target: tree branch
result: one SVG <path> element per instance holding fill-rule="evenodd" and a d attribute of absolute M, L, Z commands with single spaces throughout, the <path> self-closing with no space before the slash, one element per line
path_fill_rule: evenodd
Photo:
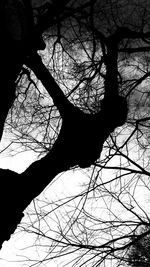
<path fill-rule="evenodd" d="M 144 46 L 142 47 L 137 47 L 133 48 L 135 47 L 131 48 L 121 48 L 117 50 L 120 52 L 124 52 L 129 54 L 136 53 L 140 53 L 141 51 L 141 53 L 145 52 L 149 52 L 150 50 L 150 46 L 146 46 L 148 47 Z"/>
<path fill-rule="evenodd" d="M 54 104 L 58 109 L 62 117 L 66 116 L 68 112 L 68 109 L 74 108 L 74 107 L 66 97 L 55 80 L 52 76 L 48 69 L 45 67 L 40 56 L 36 53 L 34 53 L 27 61 L 26 63 L 29 68 L 34 72 L 37 78 L 41 81 L 43 85 L 46 89 L 50 96 L 52 97 Z"/>
<path fill-rule="evenodd" d="M 117 58 L 116 49 L 113 55 L 113 50 L 117 48 L 115 47 L 108 46 L 108 52 L 106 62 L 106 70 L 105 91 L 107 95 L 107 101 L 102 101 L 102 106 L 101 111 L 94 115 L 90 114 L 85 114 L 76 107 L 73 106 L 65 96 L 60 88 L 48 70 L 44 65 L 39 55 L 34 53 L 25 61 L 26 65 L 31 68 L 37 77 L 42 83 L 52 98 L 62 117 L 62 126 L 60 132 L 56 141 L 52 148 L 46 156 L 30 165 L 21 175 L 8 170 L 0 170 L 2 191 L 1 198 L 2 213 L 1 228 L 3 232 L 0 237 L 0 245 L 5 240 L 7 240 L 13 232 L 23 216 L 23 211 L 35 197 L 37 197 L 54 178 L 58 174 L 78 165 L 83 168 L 91 166 L 100 156 L 104 143 L 112 131 L 118 126 L 120 126 L 125 122 L 127 114 L 127 105 L 125 99 L 118 96 L 117 71 Z M 3 201 L 5 199 L 5 195 L 7 195 L 7 208 Z M 116 95 L 115 91 L 117 91 L 117 97 L 110 97 L 113 93 Z M 7 193 L 7 184 L 9 187 L 8 195 Z M 109 114 L 108 110 L 112 110 Z"/>

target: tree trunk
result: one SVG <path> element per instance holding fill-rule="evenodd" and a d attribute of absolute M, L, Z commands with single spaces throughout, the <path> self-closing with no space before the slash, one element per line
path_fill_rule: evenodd
<path fill-rule="evenodd" d="M 31 164 L 22 174 L 18 174 L 12 171 L 0 169 L 1 194 L 0 195 L 1 211 L 0 230 L 1 228 L 0 241 L 0 247 L 4 241 L 9 239 L 23 216 L 23 212 L 33 199 L 38 196 L 53 179 L 58 174 L 78 165 L 83 168 L 91 166 L 100 156 L 104 142 L 115 128 L 122 125 L 125 121 L 127 113 L 127 107 L 126 102 L 123 98 L 118 97 L 117 74 L 117 54 L 110 51 L 108 46 L 108 62 L 106 59 L 106 75 L 105 86 L 107 97 L 107 101 L 104 99 L 101 111 L 95 115 L 85 114 L 76 107 L 71 104 L 65 96 L 51 75 L 42 62 L 41 58 L 36 53 L 37 47 L 32 47 L 30 55 L 24 54 L 21 46 L 17 47 L 18 42 L 12 41 L 5 30 L 1 32 L 3 39 L 0 46 L 2 52 L 1 61 L 2 66 L 1 71 L 1 83 L 7 90 L 1 90 L 0 111 L 1 118 L 0 129 L 0 138 L 2 134 L 4 122 L 8 111 L 15 96 L 15 81 L 21 69 L 22 64 L 25 63 L 28 67 L 32 69 L 36 76 L 43 84 L 45 88 L 52 98 L 62 117 L 62 126 L 58 138 L 50 152 L 43 158 Z M 109 96 L 109 92 L 116 93 L 112 100 Z M 58 13 L 60 13 L 61 9 L 68 1 L 64 0 L 62 5 Z M 113 90 L 110 89 L 113 83 Z M 10 78 L 6 79 L 6 74 Z M 17 56 L 19 52 L 19 59 Z"/>

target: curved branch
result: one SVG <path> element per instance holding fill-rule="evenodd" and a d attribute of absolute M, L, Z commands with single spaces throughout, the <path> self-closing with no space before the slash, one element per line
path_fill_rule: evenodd
<path fill-rule="evenodd" d="M 62 117 L 66 116 L 67 113 L 68 115 L 68 110 L 72 109 L 74 107 L 66 97 L 55 80 L 52 76 L 48 69 L 45 67 L 40 56 L 36 53 L 33 53 L 30 58 L 27 59 L 26 64 L 35 74 L 37 78 L 41 81 L 43 85 L 53 100 L 54 104 L 58 109 Z"/>
<path fill-rule="evenodd" d="M 4 240 L 8 240 L 20 221 L 23 215 L 23 211 L 30 203 L 33 199 L 41 193 L 50 182 L 54 179 L 56 175 L 78 165 L 83 168 L 88 167 L 96 161 L 100 156 L 104 143 L 112 131 L 118 126 L 122 125 L 125 121 L 127 113 L 127 108 L 126 103 L 123 98 L 116 98 L 116 102 L 112 101 L 108 103 L 108 101 L 103 101 L 101 111 L 95 115 L 85 114 L 69 102 L 51 75 L 42 62 L 38 55 L 34 55 L 29 61 L 28 64 L 32 69 L 37 77 L 43 84 L 53 99 L 55 104 L 58 108 L 62 116 L 62 126 L 58 138 L 53 147 L 46 156 L 30 165 L 21 175 L 8 170 L 0 170 L 1 180 L 1 190 L 2 188 L 1 201 L 2 211 L 3 217 L 1 221 L 1 225 L 2 233 L 0 239 L 0 245 Z M 7 195 L 7 200 L 8 205 L 2 204 L 6 195 Z M 7 185 L 9 187 L 8 196 L 7 193 Z M 111 109 L 111 113 L 108 113 L 108 109 Z"/>

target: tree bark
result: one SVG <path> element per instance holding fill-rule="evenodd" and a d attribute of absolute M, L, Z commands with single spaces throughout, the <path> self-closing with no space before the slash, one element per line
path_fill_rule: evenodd
<path fill-rule="evenodd" d="M 83 168 L 88 167 L 98 159 L 102 150 L 103 144 L 113 130 L 124 123 L 126 118 L 126 105 L 125 109 L 121 103 L 122 99 L 121 97 L 116 104 L 112 102 L 113 108 L 109 114 L 108 110 L 110 107 L 111 103 L 104 102 L 101 111 L 94 115 L 85 114 L 76 107 L 73 106 L 64 95 L 60 88 L 44 65 L 39 55 L 35 54 L 29 59 L 27 64 L 34 72 L 37 77 L 43 84 L 52 98 L 62 117 L 62 126 L 58 138 L 53 147 L 46 156 L 30 165 L 22 174 L 18 174 L 9 170 L 0 170 L 1 182 L 1 209 L 2 213 L 1 228 L 2 233 L 0 237 L 0 246 L 4 240 L 8 240 L 10 236 L 13 232 L 22 218 L 24 209 L 28 206 L 33 199 L 38 196 L 53 179 L 58 174 L 78 165 Z M 120 113 L 118 114 L 118 108 Z"/>
<path fill-rule="evenodd" d="M 9 239 L 23 216 L 23 212 L 33 199 L 38 196 L 55 177 L 58 174 L 76 166 L 84 168 L 92 165 L 99 158 L 105 141 L 109 135 L 117 126 L 121 126 L 125 121 L 127 113 L 126 101 L 118 96 L 117 75 L 117 54 L 108 49 L 108 62 L 107 62 L 105 87 L 107 94 L 107 102 L 104 97 L 101 111 L 94 115 L 85 114 L 69 102 L 48 70 L 44 65 L 40 57 L 36 52 L 34 46 L 30 55 L 24 55 L 22 50 L 20 50 L 20 59 L 16 62 L 16 57 L 18 50 L 16 43 L 13 43 L 15 48 L 11 47 L 10 55 L 7 54 L 7 61 L 4 52 L 1 59 L 4 66 L 3 70 L 1 74 L 3 85 L 4 83 L 8 91 L 11 87 L 12 97 L 6 91 L 1 93 L 0 112 L 5 114 L 3 120 L 4 121 L 11 103 L 15 96 L 15 81 L 21 69 L 22 64 L 25 63 L 34 72 L 36 76 L 43 84 L 47 91 L 50 95 L 59 111 L 62 118 L 62 127 L 55 143 L 53 147 L 46 156 L 30 165 L 22 174 L 18 174 L 12 171 L 0 169 L 1 187 L 0 201 L 1 205 L 1 214 L 0 227 L 1 231 L 0 238 L 0 247 L 4 241 Z M 1 47 L 5 52 L 9 51 L 8 37 L 6 32 L 6 40 L 2 42 Z M 109 92 L 116 92 L 113 101 L 109 97 Z M 63 0 L 63 5 L 66 5 L 67 0 Z M 7 72 L 9 79 L 5 79 Z M 5 44 L 8 45 L 6 50 Z M 113 91 L 111 86 L 113 83 Z M 3 124 L 0 128 L 3 129 Z"/>

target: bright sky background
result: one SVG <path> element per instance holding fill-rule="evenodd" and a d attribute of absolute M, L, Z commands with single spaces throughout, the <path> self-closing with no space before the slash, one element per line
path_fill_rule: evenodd
<path fill-rule="evenodd" d="M 3 247 L 1 251 L 0 252 L 0 267 L 26 267 L 30 266 L 31 262 L 27 263 L 20 262 L 21 258 L 22 259 L 21 255 L 28 255 L 32 258 L 34 258 L 34 254 L 36 259 L 37 259 L 37 253 L 36 253 L 34 248 L 30 248 L 29 250 L 24 250 L 23 248 L 30 246 L 32 243 L 32 235 L 30 236 L 27 234 L 22 232 L 22 233 L 17 234 L 13 235 L 11 239 L 10 240 L 3 243 Z M 48 194 L 50 194 L 52 199 L 56 197 L 57 196 L 61 198 L 64 194 L 68 196 L 72 194 L 78 193 L 80 189 L 80 185 L 81 185 L 85 182 L 87 182 L 87 175 L 86 170 L 79 171 L 79 170 L 73 172 L 69 171 L 63 174 L 57 176 L 60 178 L 55 180 L 57 180 L 56 182 L 51 184 L 48 188 Z M 2 167 L 2 163 L 4 163 L 4 167 L 8 167 L 14 170 L 16 170 L 20 171 L 22 167 L 24 169 L 25 164 L 29 164 L 29 162 L 31 162 L 32 157 L 33 156 L 28 153 L 28 155 L 24 155 L 22 154 L 12 158 L 0 159 L 0 167 Z M 54 267 L 59 267 L 52 261 L 47 264 L 47 266 Z M 143 198 L 143 191 L 142 194 L 138 194 L 139 197 Z"/>
<path fill-rule="evenodd" d="M 9 241 L 5 241 L 1 250 L 0 251 L 0 267 L 20 267 L 23 265 L 19 262 L 15 262 L 21 258 L 18 255 L 20 255 L 24 253 L 19 249 L 21 248 L 29 245 L 31 240 L 29 240 L 29 236 L 27 237 L 26 238 L 26 234 L 20 233 L 22 234 L 17 234 L 13 235 Z M 0 154 L 0 168 L 9 169 L 20 173 L 21 172 L 29 166 L 32 162 L 34 157 L 34 153 L 30 152 L 20 153 L 14 156 L 6 156 L 5 152 L 1 153 Z M 8 146 L 7 145 L 7 141 L 5 145 L 5 139 L 2 139 L 2 141 L 0 145 L 0 151 L 2 151 L 4 147 Z M 33 255 L 33 251 L 31 249 L 31 255 Z M 55 267 L 55 264 L 54 266 L 51 267 Z M 11 261 L 16 261 L 14 262 Z"/>
<path fill-rule="evenodd" d="M 18 261 L 22 258 L 18 255 L 21 255 L 26 254 L 26 251 L 22 249 L 24 248 L 31 245 L 32 243 L 32 236 L 30 236 L 22 232 L 23 233 L 13 235 L 10 240 L 3 243 L 3 247 L 0 252 L 0 267 L 26 267 L 30 265 L 30 263 L 26 264 L 24 264 Z M 76 190 L 80 190 L 78 186 L 86 181 L 87 177 L 84 171 L 78 171 L 73 174 L 70 172 L 65 173 L 65 174 L 60 177 L 60 182 L 52 185 L 49 189 L 51 193 L 56 194 L 60 196 L 64 193 L 65 190 L 66 194 L 66 195 L 72 193 L 73 190 L 74 194 Z M 30 152 L 25 152 L 27 153 L 22 153 L 17 155 L 13 157 L 7 157 L 0 154 L 0 168 L 8 168 L 15 171 L 20 173 L 21 172 L 29 165 L 30 165 L 33 160 L 34 156 L 34 154 Z M 37 252 L 36 255 L 34 249 L 31 248 L 29 253 L 33 257 L 37 257 Z M 48 266 L 53 267 L 57 267 L 57 265 L 53 262 L 49 263 L 48 262 Z M 143 193 L 142 191 L 141 197 L 143 197 Z M 1 143 L 0 145 L 0 152 L 1 150 Z M 38 0 L 42 2 L 44 1 L 42 0 Z M 63 184 L 62 182 L 63 179 Z"/>
<path fill-rule="evenodd" d="M 19 260 L 23 258 L 18 255 L 27 255 L 27 251 L 22 248 L 29 247 L 32 243 L 32 235 L 30 236 L 23 232 L 18 234 L 18 233 L 13 235 L 9 241 L 5 241 L 2 248 L 0 252 L 0 267 L 26 267 L 30 265 L 30 263 L 26 264 L 19 261 Z M 73 188 L 73 193 L 75 193 L 79 191 L 79 187 L 87 178 L 86 174 L 82 171 L 77 171 L 73 172 L 67 172 L 61 175 L 56 183 L 53 183 L 48 190 L 49 190 L 52 198 L 52 194 L 57 195 L 60 197 L 64 196 L 64 192 L 65 190 L 65 195 L 72 194 L 72 190 Z M 19 154 L 14 157 L 1 157 L 0 160 L 0 168 L 7 168 L 20 172 L 24 169 L 31 163 L 33 158 L 33 154 L 29 152 Z M 37 253 L 35 253 L 35 249 L 30 248 L 29 253 L 28 255 L 30 255 L 32 259 L 35 256 L 36 260 L 37 258 Z M 54 263 L 55 262 L 50 262 L 52 263 L 49 263 L 51 267 L 56 267 L 59 266 Z"/>

